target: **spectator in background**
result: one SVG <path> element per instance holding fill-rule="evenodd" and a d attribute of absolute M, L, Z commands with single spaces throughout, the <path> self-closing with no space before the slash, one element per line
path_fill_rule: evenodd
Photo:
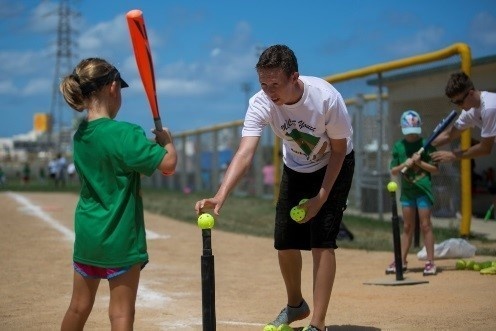
<path fill-rule="evenodd" d="M 38 178 L 40 183 L 45 184 L 46 176 L 45 167 L 43 164 L 39 169 L 38 174 Z"/>
<path fill-rule="evenodd" d="M 0 166 L 0 185 L 3 185 L 6 181 L 5 173 L 4 172 L 2 168 Z"/>
<path fill-rule="evenodd" d="M 71 162 L 67 167 L 67 172 L 69 180 L 69 182 L 73 182 L 74 178 L 75 178 L 76 172 L 75 166 L 73 162 Z"/>
<path fill-rule="evenodd" d="M 274 165 L 269 162 L 267 162 L 267 164 L 262 168 L 263 178 L 264 190 L 264 194 L 269 194 L 273 192 L 273 188 L 275 181 L 275 169 Z"/>
<path fill-rule="evenodd" d="M 53 182 L 55 186 L 57 183 L 56 179 L 57 175 L 57 159 L 55 158 L 51 160 L 50 160 L 48 164 L 48 169 L 49 177 Z"/>
<path fill-rule="evenodd" d="M 57 155 L 56 166 L 55 186 L 60 186 L 64 187 L 66 183 L 67 162 L 64 156 L 60 153 Z"/>
<path fill-rule="evenodd" d="M 29 184 L 31 171 L 30 167 L 28 162 L 26 162 L 23 167 L 22 174 L 22 183 L 25 185 Z"/>

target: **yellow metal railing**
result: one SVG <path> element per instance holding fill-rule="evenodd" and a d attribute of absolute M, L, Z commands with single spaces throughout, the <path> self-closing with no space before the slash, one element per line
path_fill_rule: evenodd
<path fill-rule="evenodd" d="M 463 43 L 456 43 L 446 48 L 426 54 L 410 57 L 385 63 L 378 64 L 342 73 L 324 77 L 325 80 L 331 83 L 341 82 L 371 75 L 399 69 L 421 64 L 437 61 L 448 58 L 455 55 L 459 55 L 461 59 L 461 69 L 468 75 L 470 75 L 471 69 L 471 52 L 469 46 Z M 461 160 L 461 165 L 460 169 L 461 175 L 461 199 L 462 203 L 461 208 L 462 218 L 460 228 L 460 236 L 469 236 L 470 232 L 472 205 L 470 166 L 470 159 Z M 462 133 L 461 140 L 461 148 L 466 149 L 470 147 L 470 140 L 471 134 L 469 129 Z M 279 152 L 280 146 L 280 142 L 276 139 L 275 147 Z M 274 161 L 281 158 L 275 157 Z M 279 169 L 278 163 L 275 169 Z"/>
<path fill-rule="evenodd" d="M 470 76 L 471 70 L 471 52 L 469 46 L 463 43 L 456 43 L 446 48 L 426 54 L 410 57 L 385 63 L 382 63 L 342 73 L 324 77 L 325 80 L 331 83 L 335 83 L 350 80 L 375 74 L 379 75 L 384 72 L 410 67 L 416 65 L 437 61 L 448 58 L 452 56 L 459 55 L 461 59 L 461 69 Z M 470 231 L 472 207 L 471 180 L 470 171 L 470 160 L 461 160 L 461 208 L 462 218 L 460 228 L 461 237 L 470 235 Z M 281 159 L 280 155 L 281 147 L 281 140 L 274 135 L 273 163 L 275 167 L 274 200 L 278 196 L 280 183 Z M 190 135 L 202 133 L 242 125 L 243 121 L 242 120 L 185 132 L 183 132 L 177 136 L 184 138 Z M 461 146 L 464 150 L 470 147 L 470 139 L 471 135 L 470 130 L 465 130 L 461 137 Z M 363 97 L 372 100 L 378 97 L 372 94 Z M 352 104 L 357 101 L 353 99 L 348 99 L 346 104 Z M 387 97 L 383 95 L 382 99 Z"/>

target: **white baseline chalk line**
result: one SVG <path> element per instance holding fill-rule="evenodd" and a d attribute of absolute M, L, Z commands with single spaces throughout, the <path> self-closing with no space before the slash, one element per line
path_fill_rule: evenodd
<path fill-rule="evenodd" d="M 202 326 L 202 318 L 191 318 L 186 320 L 178 320 L 171 322 L 164 322 L 157 324 L 161 326 L 160 330 L 181 329 L 195 327 Z M 234 321 L 230 320 L 222 321 L 217 320 L 216 322 L 217 326 L 222 325 L 226 325 L 231 327 L 240 326 L 252 326 L 257 328 L 262 327 L 267 324 L 258 323 L 254 323 L 238 321 Z"/>
<path fill-rule="evenodd" d="M 6 192 L 10 197 L 23 206 L 24 210 L 29 214 L 38 217 L 63 235 L 68 240 L 74 241 L 74 232 L 70 229 L 64 226 L 58 221 L 52 217 L 39 206 L 35 204 L 23 195 L 11 192 Z M 152 307 L 157 307 L 165 304 L 171 300 L 171 298 L 156 291 L 151 290 L 149 287 L 142 283 L 138 289 L 139 300 L 137 302 L 137 306 Z M 228 325 L 263 326 L 264 324 L 242 322 L 240 321 L 217 321 L 218 324 Z M 160 235 L 154 231 L 147 230 L 147 239 L 169 238 L 171 235 Z M 198 325 L 197 322 L 193 322 L 189 321 L 184 324 L 177 322 L 170 324 L 165 322 L 165 325 L 185 326 Z"/>
<path fill-rule="evenodd" d="M 73 241 L 74 239 L 74 235 L 73 231 L 66 227 L 62 225 L 56 220 L 44 211 L 43 211 L 41 207 L 34 204 L 26 197 L 16 193 L 8 192 L 8 195 L 22 205 L 27 213 L 31 215 L 35 216 L 39 218 L 56 230 L 63 234 L 66 239 Z"/>
<path fill-rule="evenodd" d="M 12 198 L 22 205 L 27 213 L 37 217 L 44 221 L 48 224 L 53 228 L 63 234 L 67 240 L 74 241 L 74 232 L 70 229 L 64 226 L 57 220 L 52 217 L 47 213 L 39 206 L 35 204 L 23 195 L 11 192 L 6 193 Z M 170 237 L 170 235 L 161 235 L 153 231 L 146 229 L 147 239 L 153 240 L 156 239 L 165 239 Z"/>
<path fill-rule="evenodd" d="M 11 192 L 6 193 L 21 205 L 23 209 L 27 214 L 35 216 L 39 218 L 56 230 L 63 234 L 66 239 L 69 240 L 74 241 L 75 236 L 72 230 L 64 226 L 58 221 L 45 212 L 41 207 L 35 204 L 23 195 Z M 157 305 L 157 303 L 163 304 L 170 299 L 158 292 L 154 291 L 141 283 L 138 292 L 138 296 L 141 298 L 140 305 L 153 307 Z M 151 239 L 157 239 L 171 236 L 162 236 L 154 232 L 150 231 L 151 235 L 150 234 Z M 147 238 L 149 235 L 147 231 Z"/>

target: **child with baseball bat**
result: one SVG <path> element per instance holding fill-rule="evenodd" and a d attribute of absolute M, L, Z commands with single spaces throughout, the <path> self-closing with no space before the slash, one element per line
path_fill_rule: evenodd
<path fill-rule="evenodd" d="M 163 172 L 174 172 L 177 161 L 177 154 L 169 130 L 154 131 L 156 143 L 149 140 L 140 126 L 114 120 L 121 106 L 121 89 L 128 86 L 117 69 L 105 60 L 97 58 L 88 58 L 81 61 L 70 75 L 66 76 L 60 84 L 60 90 L 69 106 L 79 112 L 87 109 L 87 116 L 80 124 L 74 136 L 74 161 L 81 183 L 80 197 L 75 212 L 75 239 L 73 257 L 73 289 L 71 301 L 61 325 L 61 330 L 82 330 L 92 309 L 100 279 L 108 279 L 110 291 L 109 314 L 112 330 L 133 330 L 135 304 L 141 269 L 147 264 L 148 260 L 140 179 L 141 174 L 149 176 L 157 169 Z"/>
<path fill-rule="evenodd" d="M 403 222 L 403 232 L 401 238 L 401 251 L 403 272 L 407 270 L 407 257 L 411 244 L 415 226 L 416 213 L 419 213 L 420 228 L 422 232 L 428 260 L 423 271 L 424 276 L 436 274 L 437 269 L 434 263 L 434 237 L 432 229 L 431 214 L 434 198 L 432 191 L 431 174 L 438 172 L 437 166 L 431 159 L 430 154 L 436 149 L 428 144 L 421 156 L 417 153 L 424 144 L 424 140 L 421 136 L 421 117 L 416 111 L 408 110 L 402 114 L 400 122 L 404 138 L 395 142 L 392 151 L 392 158 L 390 164 L 390 171 L 393 176 L 401 175 L 401 192 L 400 201 L 402 208 Z M 396 268 L 394 260 L 386 269 L 386 274 L 396 274 Z M 408 169 L 402 173 L 403 168 Z"/>

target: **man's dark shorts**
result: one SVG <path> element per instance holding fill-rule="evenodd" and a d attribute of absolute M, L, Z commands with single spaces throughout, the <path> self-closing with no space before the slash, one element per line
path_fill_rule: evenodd
<path fill-rule="evenodd" d="M 337 248 L 336 239 L 340 229 L 343 213 L 346 208 L 348 195 L 351 187 L 355 163 L 354 152 L 352 151 L 346 156 L 339 174 L 332 188 L 327 200 L 321 208 L 317 215 L 306 223 L 300 224 L 291 219 L 290 214 L 291 208 L 297 205 L 301 199 L 315 197 L 320 190 L 327 166 L 312 173 L 299 173 L 284 166 L 280 188 L 280 192 L 277 204 L 274 237 L 274 247 L 278 250 L 292 249 L 307 250 L 314 248 Z"/>

